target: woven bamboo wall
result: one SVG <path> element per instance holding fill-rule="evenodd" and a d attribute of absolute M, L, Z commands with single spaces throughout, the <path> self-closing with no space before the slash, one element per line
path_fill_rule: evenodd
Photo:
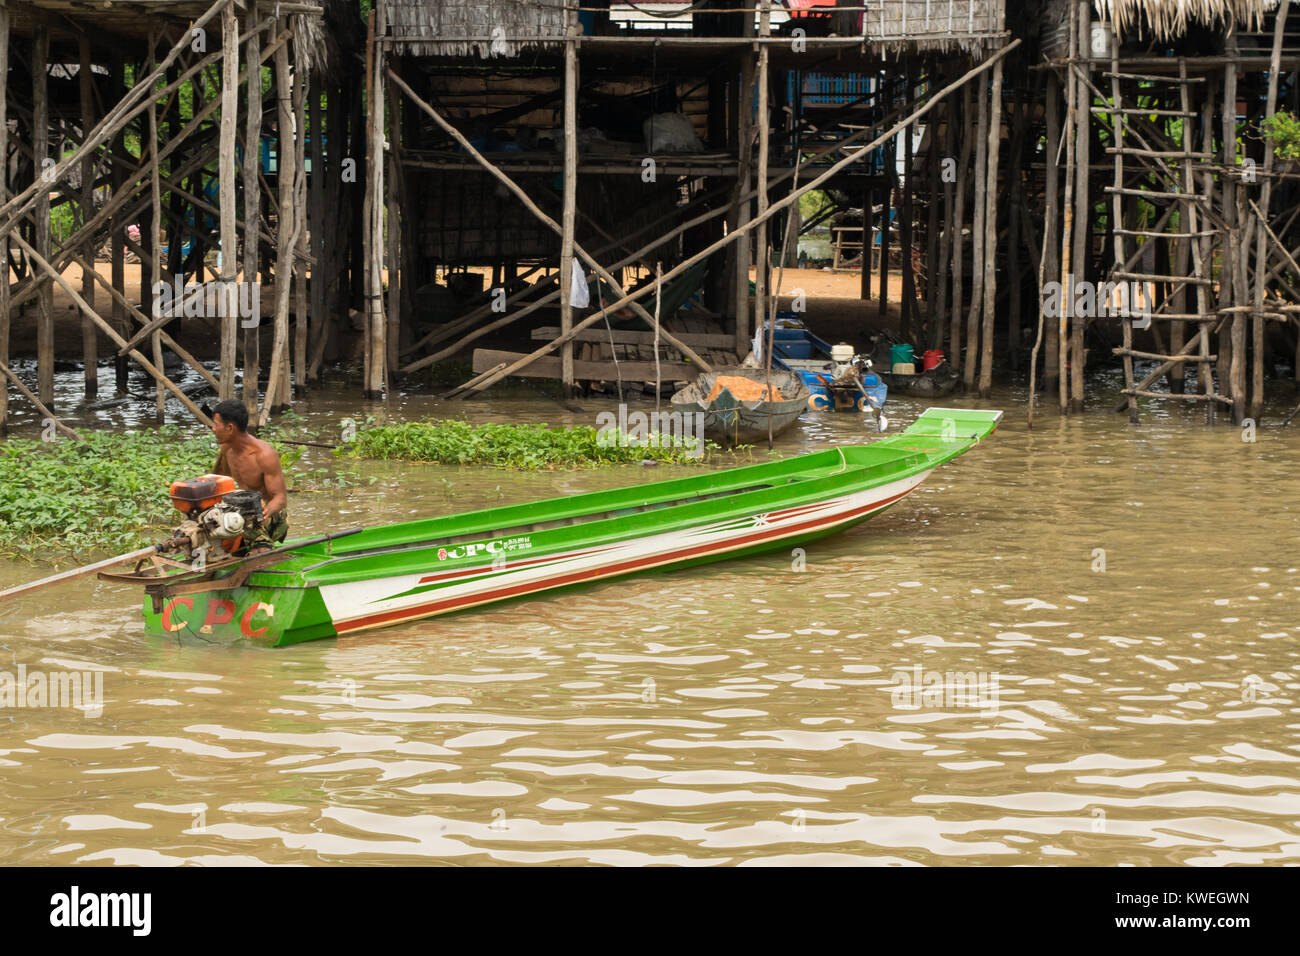
<path fill-rule="evenodd" d="M 465 56 L 476 54 L 483 58 L 518 56 L 523 49 L 550 46 L 539 38 L 564 37 L 567 14 L 558 0 L 387 0 L 388 35 L 394 38 L 393 48 L 397 53 L 430 56 Z"/>

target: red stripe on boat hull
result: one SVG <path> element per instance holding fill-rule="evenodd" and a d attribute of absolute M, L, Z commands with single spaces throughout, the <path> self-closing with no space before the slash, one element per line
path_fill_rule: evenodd
<path fill-rule="evenodd" d="M 914 491 L 919 482 L 906 491 L 855 510 L 824 519 L 817 519 L 771 532 L 759 532 L 728 541 L 682 549 L 668 554 L 661 554 L 498 589 L 352 619 L 333 624 L 339 634 L 426 617 L 439 613 L 492 602 L 533 592 L 621 574 L 687 559 L 712 552 L 732 550 L 767 540 L 777 540 L 820 526 L 831 527 L 848 522 L 889 505 Z"/>

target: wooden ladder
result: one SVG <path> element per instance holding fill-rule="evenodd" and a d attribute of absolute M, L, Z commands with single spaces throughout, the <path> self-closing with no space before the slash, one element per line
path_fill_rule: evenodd
<path fill-rule="evenodd" d="M 1191 107 L 1190 84 L 1206 82 L 1203 77 L 1188 77 L 1185 59 L 1180 58 L 1178 76 L 1123 73 L 1119 68 L 1118 43 L 1112 40 L 1110 79 L 1111 106 L 1093 106 L 1091 112 L 1110 115 L 1114 144 L 1107 149 L 1114 162 L 1113 184 L 1105 189 L 1111 196 L 1114 265 L 1109 278 L 1142 293 L 1143 313 L 1149 312 L 1152 323 L 1168 323 L 1169 344 L 1166 349 L 1160 324 L 1150 326 L 1160 352 L 1134 350 L 1132 316 L 1122 318 L 1122 346 L 1112 350 L 1123 358 L 1126 403 L 1131 423 L 1138 423 L 1137 397 L 1171 399 L 1205 403 L 1207 422 L 1214 420 L 1216 401 L 1230 406 L 1231 401 L 1215 393 L 1212 364 L 1217 358 L 1209 350 L 1211 327 L 1220 317 L 1210 302 L 1212 241 L 1222 230 L 1208 227 L 1211 219 L 1212 172 L 1202 172 L 1201 192 L 1197 191 L 1193 165 L 1214 162 L 1211 116 L 1204 116 L 1201 150 L 1194 143 L 1194 125 L 1198 115 Z M 1194 363 L 1198 374 L 1195 391 L 1155 392 L 1149 386 L 1161 375 L 1173 369 L 1181 386 L 1184 363 Z M 1177 89 L 1179 108 L 1150 108 L 1137 105 L 1143 90 L 1164 83 Z M 1144 220 L 1131 229 L 1124 218 L 1125 198 L 1166 206 L 1153 225 Z M 1126 181 L 1125 160 L 1129 156 L 1141 163 L 1140 180 L 1155 176 L 1166 189 L 1132 188 Z M 1148 263 L 1158 241 L 1168 242 L 1169 273 L 1159 273 Z M 1134 359 L 1157 361 L 1157 367 L 1140 381 L 1135 380 Z M 1132 106 L 1123 105 L 1124 83 L 1137 87 Z M 1169 287 L 1159 308 L 1153 308 L 1156 285 Z M 1188 286 L 1195 290 L 1195 312 L 1187 308 Z M 1180 121 L 1181 138 L 1165 132 L 1174 121 Z M 1188 322 L 1196 325 L 1191 342 L 1184 342 Z M 1125 294 L 1125 302 L 1132 308 L 1135 295 Z M 1162 99 L 1172 99 L 1173 89 Z M 1165 128 L 1152 124 L 1152 117 Z"/>

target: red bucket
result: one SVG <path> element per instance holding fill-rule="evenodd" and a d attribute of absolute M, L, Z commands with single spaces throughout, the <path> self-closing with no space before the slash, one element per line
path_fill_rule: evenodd
<path fill-rule="evenodd" d="M 945 356 L 943 350 L 926 350 L 923 354 L 923 371 L 928 371 L 940 364 L 944 361 Z"/>

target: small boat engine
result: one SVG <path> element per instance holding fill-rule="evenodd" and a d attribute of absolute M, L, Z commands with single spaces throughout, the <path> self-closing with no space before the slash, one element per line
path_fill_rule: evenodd
<path fill-rule="evenodd" d="M 243 535 L 260 524 L 262 507 L 261 494 L 255 491 L 237 491 L 234 480 L 228 476 L 209 474 L 188 480 L 174 482 L 168 490 L 173 506 L 187 517 L 173 533 L 173 539 L 178 548 L 192 554 L 218 543 L 225 552 L 234 552 L 242 542 Z"/>

